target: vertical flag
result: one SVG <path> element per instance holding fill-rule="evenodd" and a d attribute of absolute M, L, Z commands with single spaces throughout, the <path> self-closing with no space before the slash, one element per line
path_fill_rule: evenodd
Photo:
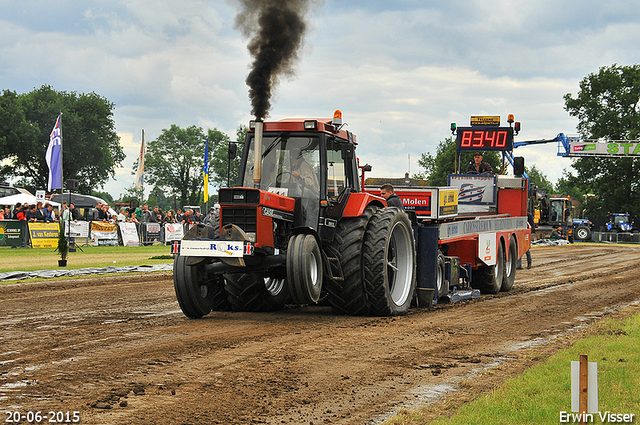
<path fill-rule="evenodd" d="M 208 166 L 208 135 L 207 137 L 205 147 L 204 161 L 203 168 L 204 190 L 204 203 L 208 202 L 208 179 L 209 175 Z"/>
<path fill-rule="evenodd" d="M 49 172 L 47 190 L 50 191 L 53 189 L 62 189 L 62 145 L 61 122 L 61 113 L 57 118 L 56 123 L 50 135 L 50 139 L 45 158 L 49 168 Z"/>
<path fill-rule="evenodd" d="M 138 166 L 136 176 L 136 189 L 139 190 L 143 187 L 144 163 L 145 149 L 145 140 L 144 138 L 145 134 L 143 129 L 142 131 L 142 142 L 139 155 Z"/>

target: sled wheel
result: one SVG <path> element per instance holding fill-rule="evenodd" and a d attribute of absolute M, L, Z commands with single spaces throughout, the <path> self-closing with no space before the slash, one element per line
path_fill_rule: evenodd
<path fill-rule="evenodd" d="M 517 255 L 518 253 L 516 240 L 513 234 L 510 238 L 509 249 L 509 256 L 505 263 L 504 271 L 504 275 L 501 288 L 501 291 L 507 292 L 511 290 L 513 286 L 515 280 L 517 261 Z"/>
<path fill-rule="evenodd" d="M 496 264 L 491 266 L 483 266 L 474 271 L 472 285 L 475 288 L 480 289 L 481 293 L 486 293 L 495 294 L 499 293 L 502 286 L 505 259 L 503 244 L 499 242 L 497 251 Z"/>

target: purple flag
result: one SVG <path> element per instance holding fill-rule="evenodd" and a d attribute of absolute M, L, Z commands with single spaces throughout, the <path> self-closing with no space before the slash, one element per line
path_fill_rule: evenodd
<path fill-rule="evenodd" d="M 60 125 L 61 117 L 59 114 L 55 125 L 50 135 L 50 141 L 46 153 L 46 161 L 49 168 L 49 173 L 47 190 L 50 191 L 53 189 L 62 189 L 62 138 Z"/>

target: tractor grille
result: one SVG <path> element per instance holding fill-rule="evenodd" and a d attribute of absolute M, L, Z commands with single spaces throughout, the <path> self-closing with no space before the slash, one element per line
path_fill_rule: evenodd
<path fill-rule="evenodd" d="M 224 226 L 227 224 L 235 224 L 247 233 L 257 233 L 257 208 L 255 207 L 250 208 L 244 207 L 225 207 L 221 209 L 221 225 Z"/>
<path fill-rule="evenodd" d="M 235 204 L 259 204 L 260 200 L 260 191 L 256 189 L 236 188 L 224 188 L 219 190 L 219 202 L 222 204 L 232 203 Z"/>

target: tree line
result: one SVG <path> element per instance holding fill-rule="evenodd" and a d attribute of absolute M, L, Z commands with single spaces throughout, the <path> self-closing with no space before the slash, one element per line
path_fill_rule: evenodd
<path fill-rule="evenodd" d="M 24 95 L 5 89 L 0 96 L 0 180 L 14 179 L 16 185 L 33 191 L 47 186 L 48 172 L 45 156 L 51 130 L 59 113 L 63 113 L 63 180 L 76 179 L 81 184 L 78 192 L 114 199 L 99 191 L 122 163 L 125 157 L 113 119 L 114 103 L 95 93 L 58 92 L 46 84 Z M 133 185 L 120 195 L 120 201 L 134 198 L 152 205 L 199 205 L 203 203 L 203 165 L 205 140 L 209 140 L 210 188 L 223 187 L 236 182 L 240 158 L 231 159 L 229 177 L 226 172 L 229 165 L 227 153 L 231 143 L 243 143 L 247 130 L 246 126 L 237 127 L 235 142 L 226 134 L 216 129 L 205 129 L 194 125 L 184 128 L 172 124 L 156 138 L 148 143 L 145 161 L 145 186 L 152 187 L 147 200 Z M 564 97 L 566 111 L 579 119 L 578 130 L 581 137 L 587 139 L 637 140 L 640 135 L 640 65 L 621 66 L 614 64 L 589 75 L 581 81 L 577 95 L 567 93 Z M 532 183 L 553 193 L 563 193 L 579 199 L 589 195 L 587 214 L 594 217 L 604 215 L 608 212 L 630 212 L 635 218 L 640 218 L 640 158 L 583 157 L 574 160 L 555 186 L 535 165 L 526 169 Z M 431 185 L 446 185 L 446 175 L 452 172 L 456 157 L 454 140 L 450 137 L 439 143 L 435 154 L 423 153 L 418 163 L 425 171 L 414 177 L 427 179 Z M 496 170 L 502 170 L 502 160 L 496 152 L 486 152 L 484 159 Z M 463 153 L 461 160 L 463 169 L 471 159 L 472 153 Z"/>
<path fill-rule="evenodd" d="M 158 138 L 148 143 L 145 161 L 145 185 L 152 186 L 150 197 L 145 200 L 142 191 L 137 191 L 134 184 L 116 198 L 101 190 L 110 178 L 114 178 L 116 167 L 122 166 L 125 156 L 113 119 L 115 105 L 106 98 L 95 93 L 82 93 L 57 91 L 47 84 L 26 94 L 4 89 L 0 95 L 0 181 L 12 181 L 14 186 L 25 188 L 33 193 L 47 187 L 48 169 L 45 158 L 50 135 L 58 115 L 62 113 L 63 159 L 63 182 L 73 178 L 80 184 L 77 192 L 100 197 L 109 202 L 126 201 L 133 198 L 156 205 L 200 205 L 203 200 L 203 164 L 206 138 L 209 138 L 209 154 L 210 184 L 213 188 L 227 185 L 227 179 L 234 183 L 237 179 L 239 158 L 232 159 L 229 178 L 227 155 L 231 137 L 216 129 L 204 130 L 200 127 L 192 126 L 185 128 L 173 125 L 163 130 Z M 246 125 L 237 128 L 236 140 L 243 143 L 246 133 Z"/>

